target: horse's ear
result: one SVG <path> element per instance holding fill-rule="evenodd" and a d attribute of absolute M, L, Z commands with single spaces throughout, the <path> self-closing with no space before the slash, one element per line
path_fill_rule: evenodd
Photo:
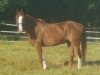
<path fill-rule="evenodd" d="M 19 11 L 17 8 L 16 13 L 16 14 L 20 12 Z"/>
<path fill-rule="evenodd" d="M 22 14 L 23 13 L 24 13 L 22 9 L 20 10 Z"/>
<path fill-rule="evenodd" d="M 21 14 L 25 15 L 24 14 L 24 13 L 22 9 L 20 10 Z"/>

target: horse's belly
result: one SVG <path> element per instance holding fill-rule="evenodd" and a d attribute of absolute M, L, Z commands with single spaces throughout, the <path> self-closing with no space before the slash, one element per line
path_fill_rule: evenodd
<path fill-rule="evenodd" d="M 66 41 L 65 40 L 63 37 L 56 37 L 58 38 L 52 37 L 47 37 L 49 38 L 45 38 L 43 41 L 45 46 L 51 46 L 58 45 Z"/>
<path fill-rule="evenodd" d="M 47 27 L 44 31 L 43 36 L 43 42 L 45 46 L 48 46 L 57 45 L 62 43 L 67 39 L 65 38 L 66 36 L 62 30 L 61 30 L 56 26 L 49 26 L 51 27 Z"/>

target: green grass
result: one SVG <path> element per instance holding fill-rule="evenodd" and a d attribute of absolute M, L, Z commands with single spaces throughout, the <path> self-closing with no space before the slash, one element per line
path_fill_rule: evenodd
<path fill-rule="evenodd" d="M 0 42 L 0 75 L 100 75 L 100 45 L 98 44 L 88 44 L 88 48 L 87 59 L 86 65 L 79 70 L 77 68 L 77 61 L 76 61 L 77 59 L 75 58 L 75 63 L 74 63 L 72 68 L 70 69 L 66 63 L 66 65 L 63 63 L 68 62 L 68 49 L 66 45 L 67 44 L 56 46 L 47 47 L 43 48 L 44 56 L 48 66 L 47 70 L 43 70 L 39 63 L 38 64 L 38 59 L 36 51 L 37 50 L 26 41 L 21 41 L 10 43 L 5 42 L 1 41 Z"/>

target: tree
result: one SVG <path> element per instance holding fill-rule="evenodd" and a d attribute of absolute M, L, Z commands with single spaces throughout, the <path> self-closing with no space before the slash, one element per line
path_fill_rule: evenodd
<path fill-rule="evenodd" d="M 56 22 L 66 20 L 72 20 L 77 21 L 83 23 L 88 23 L 88 22 L 93 24 L 95 23 L 99 23 L 100 21 L 100 9 L 99 11 L 100 6 L 99 3 L 100 5 L 100 0 L 0 0 L 0 20 L 11 20 L 15 21 L 15 17 L 16 9 L 23 9 L 25 13 L 35 17 L 36 18 L 41 18 L 49 22 Z"/>

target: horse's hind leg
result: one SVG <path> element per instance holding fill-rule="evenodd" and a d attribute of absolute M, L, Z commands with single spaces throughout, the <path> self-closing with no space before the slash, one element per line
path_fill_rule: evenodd
<path fill-rule="evenodd" d="M 80 49 L 80 43 L 73 43 L 74 48 L 78 57 L 78 69 L 81 69 L 82 65 L 82 55 Z"/>
<path fill-rule="evenodd" d="M 69 66 L 71 67 L 73 63 L 74 54 L 74 50 L 73 46 L 70 42 L 66 43 L 68 44 L 69 52 Z"/>

